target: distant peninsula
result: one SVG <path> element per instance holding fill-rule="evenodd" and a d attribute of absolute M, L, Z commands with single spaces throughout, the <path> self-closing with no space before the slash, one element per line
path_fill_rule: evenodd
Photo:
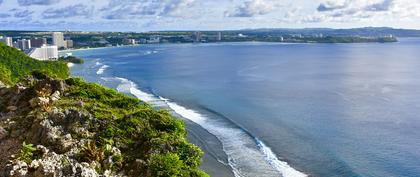
<path fill-rule="evenodd" d="M 420 30 L 385 28 L 368 27 L 366 28 L 341 29 L 319 28 L 291 29 L 251 29 L 235 30 L 213 31 L 163 31 L 141 32 L 96 32 L 74 31 L 64 31 L 65 38 L 72 40 L 66 40 L 71 42 L 69 49 L 91 48 L 119 46 L 125 45 L 175 43 L 198 43 L 243 42 L 267 42 L 290 43 L 366 43 L 375 42 L 380 43 L 397 42 L 399 37 L 420 37 Z M 52 43 L 51 31 L 0 31 L 0 36 L 7 36 L 14 40 L 25 39 L 42 39 L 47 43 Z"/>

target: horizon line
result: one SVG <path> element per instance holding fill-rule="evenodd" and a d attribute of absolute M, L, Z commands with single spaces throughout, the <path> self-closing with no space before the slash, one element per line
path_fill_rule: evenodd
<path fill-rule="evenodd" d="M 21 29 L 23 30 L 15 29 L 0 29 L 0 32 L 8 31 L 21 32 L 111 32 L 132 33 L 138 33 L 159 32 L 191 32 L 195 31 L 208 32 L 213 32 L 234 31 L 241 31 L 262 30 L 309 30 L 313 29 L 336 30 L 350 30 L 354 29 L 375 28 L 384 28 L 398 30 L 413 30 L 420 31 L 420 29 L 410 28 L 398 28 L 386 26 L 377 26 L 379 27 L 371 26 L 367 26 L 363 27 L 354 27 L 346 28 L 324 27 L 314 27 L 296 28 L 292 27 L 278 28 L 253 28 L 231 29 L 223 29 L 225 30 L 220 29 L 214 30 L 198 29 L 192 30 L 194 29 L 182 29 L 184 30 L 178 29 L 159 30 L 141 31 L 115 31 L 107 30 L 103 31 L 95 30 L 33 30 Z"/>

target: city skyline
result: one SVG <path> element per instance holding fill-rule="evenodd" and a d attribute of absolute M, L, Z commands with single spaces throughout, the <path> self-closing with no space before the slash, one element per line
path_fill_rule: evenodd
<path fill-rule="evenodd" d="M 103 1 L 93 0 L 88 2 L 80 0 L 69 1 L 59 0 L 0 0 L 0 30 L 34 30 L 61 31 L 66 30 L 89 31 L 143 31 L 166 30 L 227 30 L 257 28 L 316 28 L 320 27 L 339 28 L 353 28 L 371 26 L 380 27 L 384 26 L 397 28 L 420 29 L 420 23 L 416 19 L 420 18 L 420 2 L 416 0 L 318 0 L 311 1 L 299 0 L 218 0 L 211 1 L 199 0 L 165 0 L 161 1 L 151 0 L 107 0 Z"/>

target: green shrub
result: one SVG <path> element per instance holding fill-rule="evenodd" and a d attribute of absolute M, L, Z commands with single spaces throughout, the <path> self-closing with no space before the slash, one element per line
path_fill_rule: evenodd
<path fill-rule="evenodd" d="M 66 57 L 61 57 L 57 59 L 60 61 L 61 61 L 77 64 L 83 64 L 84 62 L 84 60 L 76 57 L 74 56 L 68 56 Z"/>
<path fill-rule="evenodd" d="M 184 165 L 182 161 L 180 160 L 178 155 L 173 153 L 169 153 L 165 154 L 153 154 L 151 157 L 149 164 L 151 175 L 157 177 L 173 177 L 186 176 L 188 175 L 183 172 Z"/>
<path fill-rule="evenodd" d="M 33 144 L 27 144 L 24 142 L 23 141 L 22 147 L 18 155 L 18 159 L 19 159 L 27 163 L 31 163 L 34 159 L 34 153 L 36 150 L 36 149 Z"/>
<path fill-rule="evenodd" d="M 4 83 L 5 84 L 10 84 L 12 83 L 11 76 L 11 72 L 7 67 L 0 63 L 0 81 Z"/>

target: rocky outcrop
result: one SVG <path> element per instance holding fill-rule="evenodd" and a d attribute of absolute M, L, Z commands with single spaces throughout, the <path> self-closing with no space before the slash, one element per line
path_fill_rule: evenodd
<path fill-rule="evenodd" d="M 114 164 L 113 155 L 122 155 L 118 148 L 110 147 L 109 155 L 105 158 L 91 161 L 83 160 L 84 153 L 89 152 L 94 154 L 101 150 L 95 148 L 90 139 L 95 136 L 97 128 L 103 123 L 87 112 L 79 110 L 75 108 L 59 108 L 53 104 L 60 100 L 66 89 L 66 84 L 62 81 L 56 81 L 48 78 L 40 80 L 30 77 L 25 79 L 22 83 L 10 88 L 0 87 L 0 152 L 9 152 L 0 156 L 0 177 L 34 177 L 49 176 L 53 177 L 64 176 L 77 176 L 86 177 L 109 176 L 124 176 L 111 171 Z M 23 141 L 37 145 L 33 152 L 30 161 L 21 157 L 23 152 L 21 146 Z M 74 139 L 73 135 L 78 135 L 77 139 Z M 98 170 L 104 170 L 99 175 Z"/>
<path fill-rule="evenodd" d="M 71 158 L 66 154 L 58 154 L 52 151 L 41 145 L 37 145 L 37 149 L 41 154 L 41 158 L 33 161 L 29 164 L 23 161 L 19 160 L 14 160 L 9 163 L 6 169 L 6 176 L 15 176 L 36 177 L 53 176 L 51 177 L 66 176 L 96 177 L 101 176 L 87 163 L 80 163 L 75 160 Z"/>

